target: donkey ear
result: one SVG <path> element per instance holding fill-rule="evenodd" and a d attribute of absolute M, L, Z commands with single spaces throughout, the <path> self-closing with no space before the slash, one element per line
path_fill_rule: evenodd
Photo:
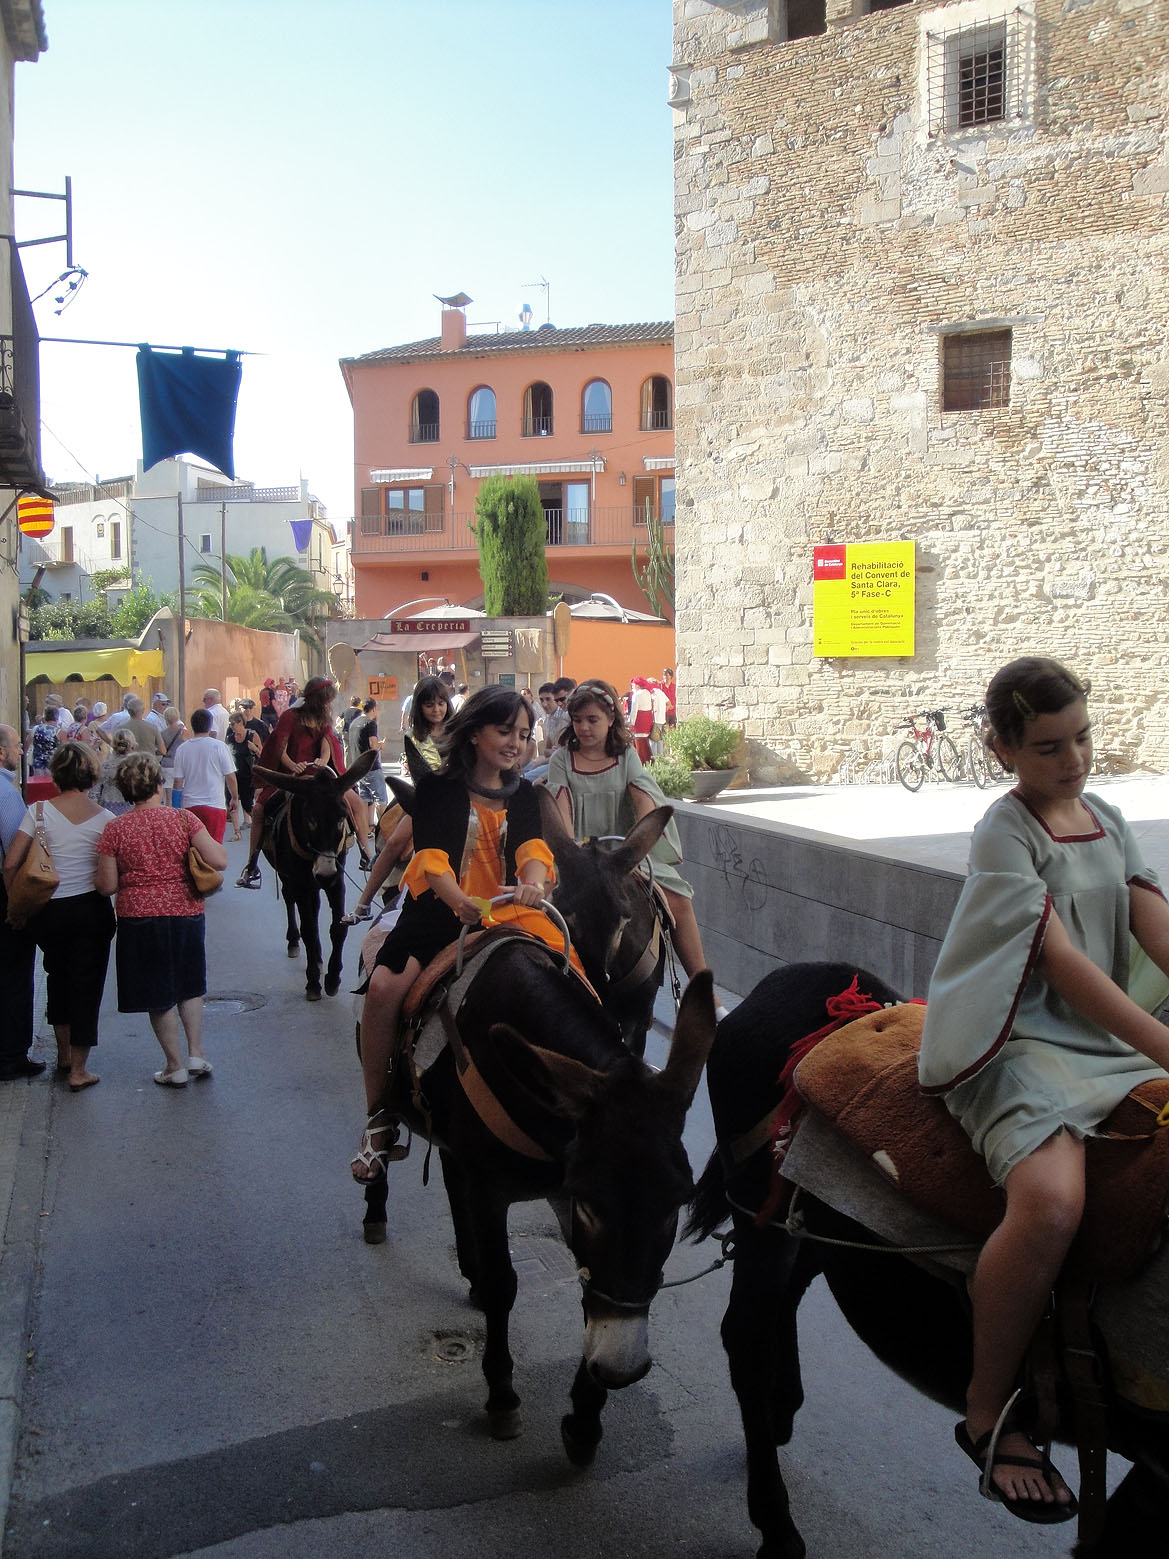
<path fill-rule="evenodd" d="M 294 775 L 285 771 L 272 770 L 256 765 L 252 769 L 253 778 L 260 784 L 267 784 L 286 792 L 294 794 L 301 794 L 316 788 L 314 774 Z"/>
<path fill-rule="evenodd" d="M 415 787 L 396 776 L 387 776 L 387 783 L 397 802 L 408 816 L 413 816 L 416 794 Z"/>
<path fill-rule="evenodd" d="M 343 794 L 358 784 L 370 771 L 379 760 L 377 750 L 369 749 L 358 757 L 356 761 L 341 775 L 337 783 L 337 794 Z"/>
<path fill-rule="evenodd" d="M 426 760 L 413 741 L 407 735 L 403 742 L 403 751 L 409 776 L 416 786 L 425 778 L 433 772 Z"/>
<path fill-rule="evenodd" d="M 713 976 L 709 970 L 702 970 L 692 978 L 682 998 L 666 1067 L 654 1081 L 656 1087 L 668 1089 L 675 1094 L 683 1110 L 688 1109 L 695 1093 L 714 1040 L 716 1027 Z"/>
<path fill-rule="evenodd" d="M 559 1111 L 570 1118 L 578 1118 L 594 1097 L 600 1080 L 599 1074 L 580 1062 L 533 1044 L 508 1024 L 500 1023 L 491 1026 L 489 1037 L 514 1071 L 526 1061 L 529 1076 L 526 1080 L 528 1087 L 544 1088 L 555 1100 Z M 537 1076 L 531 1076 L 533 1060 Z"/>
<path fill-rule="evenodd" d="M 668 806 L 659 806 L 641 818 L 627 834 L 623 843 L 612 852 L 611 859 L 620 870 L 631 872 L 658 842 L 673 816 L 673 809 Z"/>
<path fill-rule="evenodd" d="M 565 824 L 556 799 L 544 783 L 535 786 L 541 819 L 543 837 L 554 851 L 557 847 L 575 846 L 575 840 Z"/>

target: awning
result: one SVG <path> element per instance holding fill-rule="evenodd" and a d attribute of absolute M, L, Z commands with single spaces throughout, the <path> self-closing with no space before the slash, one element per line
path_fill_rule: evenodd
<path fill-rule="evenodd" d="M 379 633 L 363 646 L 359 653 L 375 650 L 398 653 L 419 653 L 450 649 L 463 649 L 480 638 L 482 634 L 475 632 L 456 633 L 426 632 L 421 633 L 399 634 Z"/>
<path fill-rule="evenodd" d="M 143 686 L 149 677 L 162 678 L 164 674 L 164 659 L 162 650 L 143 651 L 131 646 L 114 647 L 102 649 L 65 649 L 43 652 L 27 646 L 25 673 L 29 680 L 43 676 L 55 683 L 62 683 L 72 675 L 89 682 L 112 677 L 121 687 L 128 687 L 134 680 Z"/>

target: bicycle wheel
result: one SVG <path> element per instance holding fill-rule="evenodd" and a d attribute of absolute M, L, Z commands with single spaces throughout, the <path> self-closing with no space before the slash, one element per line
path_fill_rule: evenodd
<path fill-rule="evenodd" d="M 975 732 L 969 739 L 968 759 L 971 776 L 978 789 L 985 789 L 990 783 L 987 751 L 979 735 Z"/>
<path fill-rule="evenodd" d="M 895 768 L 898 780 L 908 791 L 915 792 L 921 788 L 926 774 L 926 767 L 919 746 L 914 741 L 906 740 L 899 745 L 896 755 Z"/>
<path fill-rule="evenodd" d="M 962 778 L 962 761 L 956 745 L 949 735 L 944 734 L 939 738 L 937 755 L 939 767 L 943 778 L 950 782 L 956 782 Z"/>
<path fill-rule="evenodd" d="M 999 784 L 1007 780 L 1008 775 L 997 755 L 991 749 L 986 748 L 986 757 L 989 780 L 993 784 Z"/>

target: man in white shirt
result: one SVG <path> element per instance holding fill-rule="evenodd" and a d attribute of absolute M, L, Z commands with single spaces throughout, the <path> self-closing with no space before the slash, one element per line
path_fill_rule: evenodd
<path fill-rule="evenodd" d="M 137 696 L 129 692 L 123 695 L 122 708 L 109 716 L 99 724 L 98 728 L 107 738 L 112 736 L 115 731 L 130 721 L 129 702 Z"/>
<path fill-rule="evenodd" d="M 238 786 L 233 755 L 226 743 L 216 740 L 211 733 L 211 711 L 206 707 L 193 711 L 191 718 L 191 734 L 175 748 L 173 775 L 174 788 L 181 792 L 181 806 L 199 817 L 215 842 L 222 842 L 229 810 L 233 818 L 238 818 Z M 225 809 L 225 784 L 231 805 Z"/>
<path fill-rule="evenodd" d="M 167 693 L 160 691 L 153 695 L 151 710 L 143 717 L 157 727 L 161 734 L 166 730 L 164 710 L 169 706 L 169 697 Z"/>
<path fill-rule="evenodd" d="M 220 691 L 215 688 L 207 688 L 203 694 L 202 703 L 203 707 L 210 714 L 214 735 L 221 742 L 225 741 L 230 719 L 229 712 L 220 700 Z"/>

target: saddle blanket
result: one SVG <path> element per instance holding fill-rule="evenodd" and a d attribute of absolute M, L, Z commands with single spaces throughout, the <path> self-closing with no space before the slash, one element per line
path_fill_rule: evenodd
<path fill-rule="evenodd" d="M 972 1274 L 981 1244 L 951 1224 L 914 1206 L 875 1167 L 815 1110 L 809 1110 L 801 1121 L 783 1163 L 783 1179 L 803 1189 L 838 1212 L 857 1221 L 883 1241 L 896 1247 L 954 1247 L 931 1253 L 928 1259 L 966 1275 Z M 1165 1242 L 1135 1278 L 1099 1289 L 1092 1315 L 1106 1342 L 1114 1387 L 1123 1398 L 1144 1411 L 1169 1415 L 1169 1242 Z"/>
<path fill-rule="evenodd" d="M 794 1076 L 799 1094 L 843 1133 L 911 1201 L 978 1240 L 984 1239 L 1001 1219 L 1004 1199 L 961 1127 L 938 1100 L 922 1094 L 917 1081 L 917 1059 L 926 1008 L 919 1003 L 882 1009 L 851 1022 L 820 1041 L 800 1062 Z M 1169 1096 L 1169 1078 L 1141 1083 L 1086 1142 L 1087 1198 L 1082 1222 L 1066 1263 L 1066 1271 L 1093 1281 L 1120 1282 L 1137 1272 L 1163 1236 L 1169 1188 L 1169 1128 L 1158 1128 L 1158 1115 Z"/>

